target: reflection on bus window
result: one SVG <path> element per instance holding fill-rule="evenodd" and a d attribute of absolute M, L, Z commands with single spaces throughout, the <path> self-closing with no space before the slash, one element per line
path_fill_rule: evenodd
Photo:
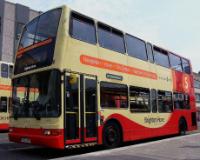
<path fill-rule="evenodd" d="M 14 116 L 25 117 L 57 117 L 60 113 L 60 86 L 59 88 L 60 80 L 60 75 L 58 71 L 54 70 L 52 71 L 48 71 L 30 75 L 28 76 L 17 78 L 13 80 L 13 112 Z"/>
<path fill-rule="evenodd" d="M 189 61 L 183 58 L 182 59 L 183 71 L 186 73 L 190 74 L 191 72 L 190 65 Z"/>
<path fill-rule="evenodd" d="M 125 38 L 126 42 L 127 51 L 129 56 L 135 57 L 140 59 L 143 60 L 147 61 L 147 56 L 145 43 L 144 41 L 137 38 L 133 36 L 126 34 Z"/>
<path fill-rule="evenodd" d="M 124 36 L 122 32 L 115 29 L 111 27 L 109 27 L 101 23 L 99 23 L 98 26 L 98 37 L 99 45 L 104 48 L 105 48 L 122 53 L 125 53 L 125 49 Z"/>
<path fill-rule="evenodd" d="M 158 91 L 158 96 L 157 94 L 158 98 L 158 111 L 162 113 L 172 112 L 173 108 L 172 97 L 172 93 L 167 91 Z"/>
<path fill-rule="evenodd" d="M 189 109 L 190 108 L 189 99 L 189 95 L 180 93 L 175 93 L 173 94 L 174 98 L 173 96 L 174 100 L 174 105 L 175 109 Z"/>
<path fill-rule="evenodd" d="M 149 89 L 136 87 L 131 86 L 130 89 L 130 110 L 133 112 L 150 112 L 151 108 L 149 107 L 151 107 L 149 101 L 150 103 L 150 93 Z"/>
<path fill-rule="evenodd" d="M 127 108 L 128 106 L 128 88 L 126 85 L 116 84 L 104 82 L 101 82 L 100 86 L 101 88 L 101 107 L 112 108 Z"/>
<path fill-rule="evenodd" d="M 156 47 L 155 46 L 153 51 L 154 55 L 154 59 L 155 63 L 164 67 L 165 67 L 169 68 L 170 64 L 169 66 L 169 60 L 167 51 L 161 49 Z"/>
<path fill-rule="evenodd" d="M 175 55 L 171 53 L 169 54 L 170 62 L 172 69 L 179 71 L 182 71 L 182 65 L 181 58 L 180 57 Z"/>
<path fill-rule="evenodd" d="M 94 21 L 92 20 L 81 16 L 73 13 L 72 15 L 70 33 L 71 31 L 71 36 L 76 39 L 93 44 L 96 44 L 96 37 Z"/>

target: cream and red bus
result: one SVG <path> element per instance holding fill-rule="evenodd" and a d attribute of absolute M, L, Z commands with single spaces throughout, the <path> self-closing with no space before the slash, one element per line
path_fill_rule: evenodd
<path fill-rule="evenodd" d="M 0 131 L 4 131 L 8 130 L 9 126 L 9 108 L 10 104 L 11 90 L 11 77 L 13 68 L 13 64 L 12 63 L 8 63 L 3 61 L 0 61 Z"/>
<path fill-rule="evenodd" d="M 49 147 L 62 149 L 70 147 L 75 147 L 88 146 L 98 144 L 103 144 L 108 147 L 114 147 L 118 146 L 123 142 L 174 134 L 183 134 L 187 131 L 197 130 L 196 117 L 195 98 L 193 84 L 193 79 L 191 65 L 189 60 L 177 55 L 172 52 L 138 38 L 106 24 L 72 10 L 66 6 L 58 8 L 54 9 L 42 14 L 25 25 L 19 45 L 16 57 L 12 82 L 13 89 L 12 98 L 12 111 L 10 124 L 9 137 L 10 141 L 21 143 L 27 143 Z M 23 88 L 24 94 L 19 93 Z"/>

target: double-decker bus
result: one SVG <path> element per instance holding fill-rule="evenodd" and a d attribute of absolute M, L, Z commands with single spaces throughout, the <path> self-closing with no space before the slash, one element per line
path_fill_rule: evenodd
<path fill-rule="evenodd" d="M 6 62 L 0 61 L 0 131 L 4 131 L 8 130 L 9 126 L 9 109 L 11 97 L 11 89 L 12 91 L 11 84 L 11 77 L 13 68 L 13 64 L 12 63 L 8 63 Z"/>
<path fill-rule="evenodd" d="M 12 97 L 12 111 L 10 123 L 9 137 L 10 141 L 21 143 L 26 143 L 43 146 L 62 149 L 70 147 L 78 147 L 103 144 L 108 147 L 114 147 L 118 146 L 123 142 L 174 134 L 183 134 L 187 131 L 197 130 L 196 117 L 195 98 L 193 84 L 193 79 L 191 65 L 189 60 L 177 55 L 172 52 L 138 38 L 106 24 L 72 10 L 65 6 L 44 13 L 25 25 L 16 55 L 14 70 L 14 75 L 12 81 L 13 92 Z M 23 95 L 20 91 L 24 91 Z"/>

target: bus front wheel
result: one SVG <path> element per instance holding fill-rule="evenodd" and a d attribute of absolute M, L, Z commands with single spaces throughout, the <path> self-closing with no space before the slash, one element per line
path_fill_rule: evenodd
<path fill-rule="evenodd" d="M 110 148 L 114 148 L 120 146 L 121 144 L 122 139 L 121 138 L 121 132 L 120 128 L 117 124 L 113 122 L 108 122 L 110 123 L 106 123 L 103 130 L 103 143 L 105 147 Z"/>

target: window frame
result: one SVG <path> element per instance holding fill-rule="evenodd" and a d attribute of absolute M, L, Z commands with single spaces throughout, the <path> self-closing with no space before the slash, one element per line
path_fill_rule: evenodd
<path fill-rule="evenodd" d="M 148 88 L 141 87 L 135 86 L 130 85 L 129 88 L 129 107 L 130 105 L 129 109 L 130 107 L 130 112 L 133 113 L 151 113 L 151 90 Z M 130 101 L 131 97 L 130 99 L 131 95 L 131 87 L 135 89 L 136 90 L 137 89 L 138 91 L 139 89 L 141 93 L 141 90 L 145 91 L 146 94 L 148 91 L 148 109 L 150 110 L 143 111 L 139 110 L 141 111 L 136 111 L 133 109 L 131 109 L 131 99 Z"/>
<path fill-rule="evenodd" d="M 172 69 L 179 72 L 183 72 L 183 66 L 182 61 L 182 57 L 179 56 L 171 52 L 168 52 L 168 55 L 171 69 Z M 181 61 L 180 67 L 181 65 L 181 71 L 173 68 L 171 61 L 170 55 L 171 57 L 171 55 L 175 57 L 180 58 L 180 63 Z"/>
<path fill-rule="evenodd" d="M 124 32 L 120 30 L 106 24 L 101 22 L 97 22 L 96 28 L 97 40 L 99 47 L 110 50 L 116 52 L 126 55 L 124 54 L 127 54 L 127 49 L 125 40 L 125 36 Z M 99 24 L 101 26 L 100 28 L 103 30 L 113 34 L 113 30 L 114 32 L 114 33 L 118 32 L 119 33 L 122 35 L 123 45 L 123 52 L 118 51 L 118 50 L 107 47 L 101 45 L 99 39 L 99 31 L 98 33 L 99 29 Z M 118 35 L 119 37 L 119 34 L 115 34 L 114 35 Z"/>
<path fill-rule="evenodd" d="M 129 57 L 131 57 L 144 61 L 148 61 L 148 56 L 147 52 L 146 43 L 145 41 L 139 38 L 134 36 L 127 33 L 124 35 L 124 39 L 126 48 L 126 52 Z M 132 54 L 129 54 L 128 49 L 127 37 L 130 37 L 135 39 L 144 43 L 144 44 L 145 51 L 146 59 L 144 59 L 134 56 L 132 52 Z"/>
<path fill-rule="evenodd" d="M 129 108 L 129 86 L 126 84 L 116 83 L 104 81 L 100 81 L 99 83 L 100 95 L 100 108 L 103 109 L 113 109 L 120 110 L 120 109 L 124 110 L 128 110 Z M 110 106 L 112 107 L 105 106 L 107 107 L 102 107 L 101 96 L 102 96 L 101 91 L 101 85 L 102 83 L 117 85 L 126 86 L 127 94 L 126 92 L 127 102 L 127 106 L 126 107 L 122 107 L 120 106 L 119 108 L 115 106 L 115 107 Z"/>
<path fill-rule="evenodd" d="M 88 44 L 97 45 L 98 43 L 97 31 L 96 24 L 95 20 L 89 17 L 79 13 L 75 11 L 71 11 L 70 14 L 69 19 L 70 17 L 69 24 L 69 34 L 71 38 L 75 39 Z M 81 18 L 83 21 L 80 22 L 82 22 L 91 21 L 92 23 L 90 23 L 91 25 L 93 23 L 94 27 L 95 42 L 94 43 L 81 39 L 77 38 L 73 36 L 73 18 L 74 14 L 75 16 L 79 17 L 74 19 L 78 20 L 76 21 L 80 21 L 78 18 Z M 86 23 L 88 24 L 90 24 L 88 23 Z"/>
<path fill-rule="evenodd" d="M 173 92 L 173 106 L 174 106 L 174 110 L 181 110 L 185 108 L 178 108 L 175 106 L 175 102 L 178 101 L 178 100 L 175 99 L 175 95 L 182 95 L 183 96 L 183 103 L 185 99 L 185 96 L 184 93 L 181 93 L 181 92 Z M 180 100 L 179 101 L 180 101 Z"/>
<path fill-rule="evenodd" d="M 154 63 L 162 67 L 169 68 L 171 68 L 170 64 L 169 55 L 168 51 L 165 50 L 156 46 L 153 46 L 153 51 Z M 159 51 L 159 53 L 167 56 L 168 62 L 168 66 L 165 66 L 161 64 L 157 63 L 156 59 L 155 56 L 156 58 L 155 54 L 155 50 L 157 50 L 158 53 Z M 156 48 L 157 49 L 155 49 L 155 48 Z M 164 53 L 165 52 L 167 53 Z"/>
<path fill-rule="evenodd" d="M 185 58 L 181 57 L 182 66 L 183 70 L 184 73 L 188 74 L 192 74 L 191 64 L 189 60 Z M 183 61 L 187 61 L 187 62 L 189 66 L 189 73 L 185 71 L 184 66 L 184 65 Z"/>
<path fill-rule="evenodd" d="M 172 113 L 174 111 L 173 98 L 173 92 L 169 91 L 159 90 L 157 90 L 157 112 L 160 113 Z M 166 112 L 162 111 L 160 111 L 159 100 L 160 102 L 159 96 L 159 92 L 165 92 L 166 95 L 166 92 L 171 93 L 171 106 L 172 104 L 171 108 L 172 106 L 171 111 Z"/>

